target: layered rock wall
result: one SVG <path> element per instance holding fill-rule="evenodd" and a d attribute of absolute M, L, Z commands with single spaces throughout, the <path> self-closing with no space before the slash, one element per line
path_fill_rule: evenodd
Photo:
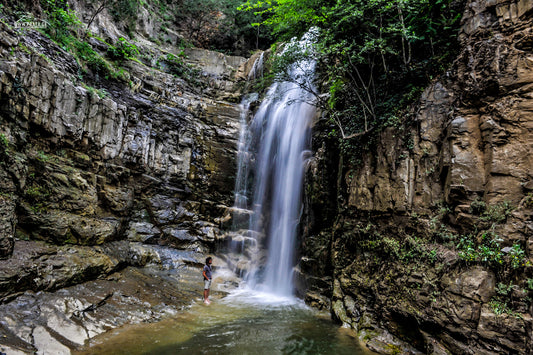
<path fill-rule="evenodd" d="M 401 129 L 388 128 L 379 133 L 378 145 L 360 154 L 360 165 L 349 165 L 347 157 L 331 158 L 339 155 L 333 143 L 318 132 L 314 141 L 316 154 L 308 172 L 306 195 L 306 222 L 300 268 L 308 302 L 324 307 L 330 306 L 339 320 L 359 331 L 359 335 L 368 346 L 385 353 L 410 352 L 469 354 L 508 353 L 530 354 L 533 342 L 532 304 L 533 288 L 533 224 L 532 220 L 533 146 L 532 86 L 533 81 L 532 24 L 533 3 L 529 1 L 503 1 L 468 1 L 460 33 L 460 53 L 451 70 L 426 89 L 413 113 L 415 122 Z M 336 172 L 336 177 L 325 175 L 321 171 Z"/>
<path fill-rule="evenodd" d="M 126 323 L 152 321 L 173 314 L 201 295 L 199 269 L 206 254 L 214 252 L 221 237 L 221 219 L 232 205 L 240 111 L 238 102 L 249 65 L 245 58 L 197 49 L 188 49 L 186 54 L 168 43 L 178 41 L 175 35 L 162 46 L 142 37 L 158 32 L 150 22 L 139 24 L 134 42 L 139 50 L 139 58 L 114 63 L 115 77 L 91 72 L 84 63 L 37 30 L 13 28 L 13 19 L 0 15 L 0 194 L 0 351 L 10 353 L 69 353 L 97 335 Z M 104 10 L 92 24 L 93 35 L 84 39 L 105 58 L 107 45 L 102 37 L 111 43 L 126 35 Z M 95 11 L 90 3 L 70 2 L 79 17 L 86 22 Z M 173 54 L 190 75 L 178 75 L 169 69 L 166 61 Z M 138 21 L 151 17 L 143 7 Z"/>
<path fill-rule="evenodd" d="M 214 250 L 216 241 L 220 234 L 218 219 L 231 206 L 240 110 L 235 100 L 239 95 L 237 79 L 244 67 L 245 59 L 201 50 L 190 51 L 188 59 L 198 68 L 194 83 L 156 68 L 151 68 L 137 60 L 123 63 L 129 82 L 99 78 L 83 82 L 79 75 L 82 69 L 73 56 L 35 30 L 18 31 L 1 21 L 0 58 L 0 200 L 0 255 L 9 262 L 15 240 L 42 240 L 52 244 L 99 245 L 115 240 L 126 239 L 130 241 L 169 245 L 188 250 L 207 253 Z M 154 50 L 146 44 L 145 51 Z"/>

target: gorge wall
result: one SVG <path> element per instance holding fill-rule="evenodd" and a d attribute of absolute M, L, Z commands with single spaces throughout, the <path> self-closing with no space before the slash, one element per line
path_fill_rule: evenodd
<path fill-rule="evenodd" d="M 2 257 L 10 257 L 15 239 L 43 240 L 57 244 L 96 245 L 115 240 L 124 234 L 132 241 L 164 242 L 207 252 L 213 249 L 216 237 L 220 235 L 216 218 L 222 216 L 233 200 L 232 191 L 235 172 L 235 152 L 239 126 L 238 85 L 229 76 L 239 76 L 239 67 L 244 70 L 245 59 L 201 50 L 188 50 L 190 60 L 202 68 L 193 83 L 139 61 L 126 62 L 127 81 L 111 81 L 103 78 L 86 83 L 79 78 L 81 67 L 74 57 L 37 31 L 30 31 L 22 35 L 3 22 L 0 26 L 2 33 L 0 87 L 2 140 L 1 163 L 2 189 Z M 147 45 L 143 49 L 153 55 L 166 53 Z"/>
<path fill-rule="evenodd" d="M 199 69 L 194 79 L 173 75 L 168 66 L 156 64 L 169 54 L 180 56 L 177 33 L 169 28 L 162 36 L 163 44 L 153 42 L 162 32 L 150 8 L 141 8 L 136 27 L 136 42 L 145 57 L 123 62 L 121 80 L 82 74 L 84 67 L 69 53 L 38 31 L 14 29 L 12 21 L 0 21 L 0 257 L 0 332 L 19 352 L 32 354 L 45 337 L 74 348 L 72 339 L 84 340 L 122 323 L 158 318 L 165 311 L 154 307 L 145 312 L 143 304 L 157 293 L 153 278 L 130 270 L 124 278 L 111 275 L 129 266 L 141 266 L 162 257 L 146 246 L 169 246 L 186 252 L 187 264 L 195 264 L 222 242 L 232 200 L 239 121 L 238 100 L 253 60 L 197 49 L 185 49 L 187 63 Z M 377 142 L 354 158 L 342 155 L 337 143 L 328 137 L 324 121 L 317 119 L 313 141 L 314 156 L 307 165 L 299 270 L 299 292 L 310 305 L 330 309 L 339 321 L 356 330 L 367 347 L 385 353 L 485 354 L 500 353 L 530 354 L 533 347 L 533 154 L 533 2 L 529 0 L 468 1 L 460 34 L 460 54 L 451 69 L 425 90 L 408 126 L 380 131 Z M 91 288 L 113 287 L 135 278 L 144 286 L 140 296 L 101 293 L 79 300 L 58 301 L 44 291 L 80 293 L 81 284 L 91 279 Z M 90 30 L 98 35 L 87 40 L 104 54 L 106 41 L 116 43 L 125 31 L 104 11 L 95 18 Z M 130 319 L 117 317 L 109 310 L 106 322 L 79 330 L 79 315 L 114 303 L 128 303 L 138 310 Z M 94 11 L 87 3 L 70 2 L 86 25 Z M 164 300 L 170 304 L 175 297 L 171 282 L 166 282 Z M 65 318 L 51 316 L 53 307 L 67 311 Z"/>
<path fill-rule="evenodd" d="M 320 307 L 331 307 L 334 314 L 342 323 L 357 330 L 361 339 L 371 348 L 387 353 L 485 354 L 502 353 L 532 354 L 533 345 L 533 220 L 533 108 L 532 104 L 533 72 L 533 1 L 468 1 L 460 33 L 460 54 L 451 69 L 426 89 L 413 112 L 413 123 L 401 128 L 387 128 L 380 133 L 374 146 L 361 153 L 357 164 L 351 163 L 324 133 L 319 122 L 314 136 L 315 154 L 308 167 L 300 267 L 302 288 L 308 287 L 305 300 Z M 410 346 L 393 341 L 391 335 L 407 342 Z"/>
<path fill-rule="evenodd" d="M 118 77 L 109 77 L 87 70 L 86 65 L 39 30 L 15 28 L 15 17 L 3 16 L 0 22 L 0 258 L 0 332 L 3 336 L 0 349 L 9 353 L 33 353 L 45 349 L 53 353 L 67 353 L 94 336 L 125 323 L 155 320 L 188 304 L 194 298 L 198 271 L 187 272 L 187 266 L 200 266 L 206 254 L 212 253 L 224 237 L 220 227 L 232 204 L 240 110 L 238 104 L 250 64 L 243 58 L 205 50 L 177 47 L 178 36 L 169 29 L 163 37 L 164 45 L 153 41 L 159 30 L 148 10 L 143 8 L 138 18 L 134 42 L 142 56 L 121 62 Z M 94 18 L 88 43 L 105 57 L 109 43 L 119 43 L 119 38 L 128 37 L 106 10 Z M 90 3 L 70 2 L 85 26 L 95 10 Z M 156 271 L 140 271 L 127 266 L 141 267 L 150 263 L 158 264 L 157 269 L 181 268 L 180 275 L 161 275 Z M 171 69 L 168 58 L 182 58 L 184 67 L 191 75 L 177 75 Z M 164 246 L 180 250 L 181 254 L 170 252 Z M 184 278 L 177 287 L 176 277 Z"/>

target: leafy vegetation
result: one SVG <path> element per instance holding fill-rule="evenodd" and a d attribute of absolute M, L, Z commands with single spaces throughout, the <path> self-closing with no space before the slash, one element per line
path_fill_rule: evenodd
<path fill-rule="evenodd" d="M 329 92 L 329 97 L 318 104 L 329 111 L 331 123 L 338 128 L 333 133 L 342 140 L 353 140 L 340 143 L 345 152 L 361 147 L 361 139 L 353 139 L 388 125 L 397 125 L 404 121 L 406 107 L 417 99 L 430 80 L 445 71 L 455 54 L 455 41 L 463 2 L 452 0 L 364 0 L 332 1 L 302 0 L 249 0 L 239 8 L 267 18 L 256 25 L 270 28 L 277 38 L 285 40 L 294 36 L 300 36 L 310 28 L 319 28 L 320 34 L 317 45 L 317 58 L 324 74 L 321 80 L 325 85 L 321 92 Z"/>
<path fill-rule="evenodd" d="M 106 78 L 121 79 L 125 79 L 124 72 L 119 68 L 114 66 L 109 62 L 90 45 L 86 40 L 87 33 L 83 36 L 79 35 L 81 27 L 81 22 L 78 18 L 75 12 L 70 9 L 66 0 L 41 0 L 41 6 L 49 24 L 45 29 L 45 33 L 61 47 L 65 50 L 71 52 L 76 58 L 85 71 L 104 76 Z M 117 46 L 112 46 L 104 42 L 109 47 L 108 54 L 119 63 L 125 59 L 130 59 L 139 53 L 138 48 L 121 37 L 118 41 Z"/>
<path fill-rule="evenodd" d="M 136 45 L 129 42 L 123 37 L 120 37 L 117 42 L 116 46 L 109 46 L 107 52 L 110 58 L 120 61 L 124 61 L 126 59 L 130 59 L 134 58 L 140 54 L 139 50 Z"/>
<path fill-rule="evenodd" d="M 508 201 L 504 201 L 494 205 L 489 206 L 482 214 L 480 218 L 483 221 L 498 223 L 502 223 L 506 221 L 507 217 L 510 216 L 513 209 L 511 205 Z"/>
<path fill-rule="evenodd" d="M 496 269 L 503 267 L 508 267 L 512 269 L 516 269 L 530 265 L 524 250 L 520 244 L 516 243 L 509 247 L 502 248 L 500 244 L 503 240 L 492 231 L 485 231 L 480 236 L 478 241 L 471 235 L 462 236 L 457 244 L 458 254 L 460 258 L 469 263 L 481 263 Z"/>
<path fill-rule="evenodd" d="M 174 22 L 181 27 L 187 39 L 197 46 L 228 51 L 240 54 L 246 54 L 245 49 L 269 48 L 272 38 L 269 28 L 259 26 L 253 27 L 252 24 L 265 20 L 262 15 L 236 10 L 242 4 L 242 0 L 183 0 L 178 7 L 174 7 L 172 15 Z M 168 4 L 172 3 L 168 0 Z"/>
<path fill-rule="evenodd" d="M 513 309 L 513 304 L 515 300 L 513 296 L 513 290 L 519 289 L 518 285 L 513 284 L 512 282 L 508 284 L 500 282 L 495 286 L 495 296 L 490 300 L 489 305 L 494 313 L 498 315 L 506 314 L 521 319 L 522 315 Z M 527 292 L 526 289 L 522 291 Z"/>
<path fill-rule="evenodd" d="M 347 241 L 348 245 L 353 242 L 358 249 L 375 252 L 407 264 L 415 260 L 425 260 L 432 265 L 438 260 L 438 252 L 434 247 L 421 238 L 415 235 L 407 235 L 401 238 L 390 235 L 383 235 L 378 232 L 376 226 L 369 222 L 365 225 L 361 224 L 356 225 L 355 230 L 358 236 L 354 237 L 348 236 L 351 240 Z"/>

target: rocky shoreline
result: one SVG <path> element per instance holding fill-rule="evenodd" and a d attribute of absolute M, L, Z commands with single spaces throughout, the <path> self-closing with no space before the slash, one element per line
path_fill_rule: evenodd
<path fill-rule="evenodd" d="M 202 297 L 202 284 L 201 271 L 204 255 L 194 252 L 176 250 L 172 248 L 131 243 L 123 241 L 106 244 L 96 248 L 92 247 L 68 246 L 55 249 L 40 242 L 17 241 L 12 259 L 0 262 L 0 272 L 4 294 L 3 302 L 0 306 L 0 352 L 8 354 L 68 354 L 90 344 L 91 339 L 107 331 L 124 325 L 145 322 L 156 322 L 174 315 L 186 309 L 195 302 L 200 302 Z M 225 268 L 223 260 L 216 257 L 217 266 L 214 276 L 213 297 L 220 297 L 237 284 L 237 278 L 219 277 Z"/>

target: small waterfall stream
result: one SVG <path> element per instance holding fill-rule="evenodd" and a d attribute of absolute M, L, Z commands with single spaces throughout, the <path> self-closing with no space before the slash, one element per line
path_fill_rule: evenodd
<path fill-rule="evenodd" d="M 293 273 L 295 242 L 299 221 L 303 177 L 305 160 L 310 144 L 311 121 L 316 109 L 311 103 L 314 97 L 305 87 L 312 87 L 312 76 L 314 72 L 315 62 L 311 59 L 297 61 L 287 70 L 291 80 L 273 84 L 250 123 L 243 121 L 239 144 L 238 171 L 237 175 L 235 209 L 239 211 L 251 210 L 248 227 L 250 234 L 257 239 L 256 244 L 267 248 L 266 263 L 258 250 L 246 277 L 250 287 L 280 295 L 289 296 L 293 294 Z M 308 46 L 310 42 L 310 34 L 301 41 L 293 45 Z M 247 116 L 248 102 L 246 99 L 243 103 L 243 117 Z M 254 65 L 254 74 L 262 70 L 257 62 Z M 251 176 L 253 180 L 253 189 L 248 185 Z M 264 61 L 262 55 L 258 61 Z"/>

